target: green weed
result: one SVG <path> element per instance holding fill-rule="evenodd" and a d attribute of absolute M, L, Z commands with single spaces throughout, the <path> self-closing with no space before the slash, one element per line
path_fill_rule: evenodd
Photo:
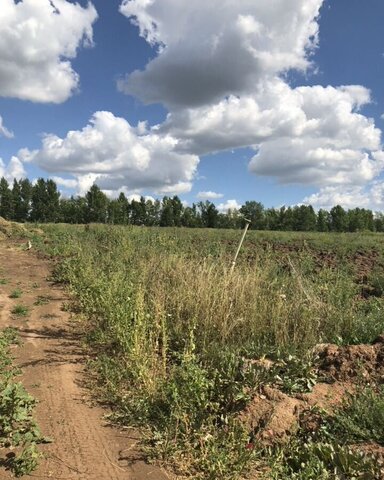
<path fill-rule="evenodd" d="M 22 290 L 18 288 L 14 290 L 13 290 L 9 296 L 9 298 L 16 299 L 21 297 L 23 292 L 22 291 Z"/>
<path fill-rule="evenodd" d="M 325 442 L 314 442 L 310 441 L 303 443 L 294 439 L 283 449 L 278 454 L 272 467 L 270 478 L 277 480 L 283 479 L 308 480 L 319 480 L 353 479 L 376 480 L 382 478 L 380 467 L 374 460 L 361 453 L 346 446 L 335 443 Z"/>
<path fill-rule="evenodd" d="M 349 395 L 342 406 L 330 421 L 334 434 L 345 441 L 354 442 L 365 442 L 363 441 L 375 442 L 384 446 L 384 389 L 382 386 L 375 388 L 368 386 L 359 390 L 353 394 Z"/>
<path fill-rule="evenodd" d="M 39 295 L 35 301 L 34 304 L 36 306 L 40 306 L 44 305 L 49 304 L 49 303 L 52 299 L 52 297 L 48 295 Z"/>
<path fill-rule="evenodd" d="M 37 449 L 37 444 L 45 441 L 40 432 L 33 418 L 33 409 L 36 402 L 26 391 L 22 384 L 14 381 L 14 377 L 19 371 L 12 366 L 12 360 L 9 353 L 9 345 L 18 341 L 15 329 L 6 329 L 0 333 L 0 447 L 11 451 L 13 455 L 9 455 L 5 464 L 13 473 L 17 478 L 31 473 L 37 466 L 40 455 Z"/>
<path fill-rule="evenodd" d="M 17 304 L 11 311 L 11 312 L 13 315 L 25 317 L 26 316 L 29 314 L 29 308 L 26 306 L 21 304 Z"/>

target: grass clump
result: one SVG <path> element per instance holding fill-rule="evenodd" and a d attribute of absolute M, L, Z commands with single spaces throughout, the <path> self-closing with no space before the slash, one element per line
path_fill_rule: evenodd
<path fill-rule="evenodd" d="M 9 296 L 9 298 L 16 299 L 21 297 L 23 292 L 22 291 L 21 289 L 17 288 L 14 290 L 13 290 Z"/>
<path fill-rule="evenodd" d="M 26 306 L 21 304 L 17 304 L 11 311 L 12 314 L 16 316 L 24 317 L 28 315 L 29 313 L 29 308 Z"/>
<path fill-rule="evenodd" d="M 49 304 L 52 299 L 51 296 L 43 295 L 39 295 L 35 301 L 34 304 L 36 306 L 40 306 Z"/>

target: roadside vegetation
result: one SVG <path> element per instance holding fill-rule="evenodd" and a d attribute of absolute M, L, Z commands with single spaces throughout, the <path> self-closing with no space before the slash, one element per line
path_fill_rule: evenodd
<path fill-rule="evenodd" d="M 9 328 L 0 331 L 0 464 L 8 469 L 17 477 L 30 474 L 36 469 L 40 456 L 37 445 L 45 441 L 33 417 L 33 410 L 36 402 L 27 392 L 22 384 L 16 381 L 16 377 L 20 372 L 13 366 L 10 346 L 19 342 L 16 330 Z"/>
<path fill-rule="evenodd" d="M 384 238 L 379 235 L 250 232 L 234 273 L 230 275 L 230 265 L 239 235 L 232 231 L 166 229 L 122 227 L 48 225 L 43 227 L 46 237 L 37 236 L 31 241 L 57 260 L 53 280 L 67 283 L 73 297 L 71 308 L 85 318 L 88 341 L 94 350 L 93 368 L 98 372 L 98 395 L 113 406 L 112 420 L 120 424 L 140 427 L 144 436 L 144 448 L 148 457 L 162 461 L 180 476 L 198 479 L 277 478 L 303 479 L 382 478 L 375 456 L 355 444 L 371 442 L 381 446 L 381 436 L 372 427 L 381 425 L 379 380 L 373 375 L 364 376 L 359 373 L 361 358 L 357 360 L 353 382 L 361 388 L 361 396 L 320 413 L 320 427 L 309 428 L 299 420 L 287 437 L 274 433 L 266 440 L 273 411 L 251 426 L 247 415 L 256 399 L 269 402 L 268 406 L 276 409 L 279 403 L 273 396 L 292 403 L 298 401 L 302 414 L 313 407 L 297 398 L 310 393 L 317 384 L 337 382 L 337 374 L 329 374 L 329 358 L 320 359 L 316 349 L 320 344 L 333 344 L 333 356 L 344 355 L 343 345 L 370 344 L 384 329 L 383 266 Z M 270 401 L 267 389 L 274 392 Z"/>

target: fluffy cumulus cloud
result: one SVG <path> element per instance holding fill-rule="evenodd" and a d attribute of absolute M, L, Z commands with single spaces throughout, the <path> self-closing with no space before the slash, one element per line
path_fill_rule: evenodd
<path fill-rule="evenodd" d="M 363 185 L 376 179 L 384 167 L 381 143 L 381 133 L 372 120 L 361 113 L 362 107 L 371 101 L 369 90 L 360 85 L 338 86 L 312 86 L 290 87 L 283 74 L 291 69 L 306 70 L 311 64 L 311 53 L 317 45 L 318 29 L 317 17 L 324 0 L 259 0 L 196 1 L 192 2 L 171 0 L 123 0 L 120 11 L 138 26 L 140 34 L 151 44 L 158 47 L 158 55 L 149 62 L 143 71 L 135 71 L 119 82 L 121 91 L 137 96 L 147 103 L 160 102 L 168 107 L 169 113 L 165 122 L 152 130 L 160 135 L 170 135 L 178 140 L 176 148 L 179 152 L 199 155 L 242 147 L 253 147 L 255 152 L 248 169 L 254 174 L 272 177 L 281 183 L 295 183 L 318 186 L 321 190 L 315 200 L 326 199 L 324 192 L 330 192 L 342 185 L 354 192 L 360 188 L 361 198 L 366 194 Z"/>
<path fill-rule="evenodd" d="M 12 132 L 6 128 L 3 122 L 1 115 L 0 116 L 0 136 L 3 136 L 7 138 L 13 138 L 14 136 L 13 132 Z"/>
<path fill-rule="evenodd" d="M 317 43 L 318 26 L 316 19 L 323 0 L 230 0 L 196 0 L 192 1 L 168 0 L 124 0 L 119 10 L 139 27 L 140 34 L 151 44 L 158 47 L 158 56 L 148 63 L 144 71 L 136 71 L 119 82 L 120 89 L 149 103 L 162 102 L 169 106 L 199 106 L 213 103 L 229 95 L 239 95 L 253 92 L 254 86 L 260 79 L 286 71 L 293 68 L 304 70 L 309 66 L 308 54 Z"/>
<path fill-rule="evenodd" d="M 9 182 L 11 182 L 15 179 L 20 179 L 26 177 L 26 173 L 23 165 L 21 161 L 16 157 L 12 157 L 7 166 L 0 157 L 0 178 L 3 177 Z"/>
<path fill-rule="evenodd" d="M 222 213 L 226 213 L 229 211 L 235 211 L 240 209 L 241 208 L 241 204 L 238 203 L 237 200 L 233 199 L 231 199 L 227 201 L 219 204 L 217 205 L 217 209 Z"/>
<path fill-rule="evenodd" d="M 365 103 L 369 101 L 369 92 L 362 87 L 355 86 L 334 88 L 317 86 L 296 88 L 294 92 L 297 97 L 297 101 L 304 115 L 302 124 L 297 126 L 299 131 L 290 135 L 272 135 L 260 144 L 257 153 L 250 162 L 250 170 L 260 175 L 274 176 L 282 183 L 300 183 L 320 186 L 345 185 L 361 185 L 373 180 L 383 170 L 384 164 L 381 149 L 381 133 L 372 120 L 360 114 L 358 110 Z"/>
<path fill-rule="evenodd" d="M 317 208 L 324 208 L 329 209 L 336 205 L 341 205 L 345 208 L 368 208 L 374 211 L 384 211 L 384 181 L 376 180 L 363 186 L 337 186 L 323 187 L 317 192 L 304 198 L 303 202 L 312 205 Z"/>
<path fill-rule="evenodd" d="M 78 86 L 79 80 L 77 73 L 73 70 L 70 60 L 76 57 L 79 47 L 83 45 L 88 46 L 92 44 L 92 25 L 98 16 L 91 2 L 84 8 L 77 3 L 70 2 L 66 0 L 24 0 L 17 2 L 13 0 L 1 0 L 0 17 L 0 96 L 17 98 L 37 102 L 47 102 L 60 103 L 68 99 Z"/>
<path fill-rule="evenodd" d="M 52 134 L 44 135 L 41 150 L 32 151 L 24 150 L 19 152 L 19 157 L 25 162 L 31 161 L 47 171 L 53 173 L 61 172 L 74 176 L 80 191 L 87 190 L 95 181 L 103 190 L 112 191 L 123 187 L 128 191 L 150 190 L 159 193 L 182 193 L 190 190 L 199 160 L 197 156 L 176 152 L 177 140 L 169 135 L 160 136 L 155 133 L 147 131 L 144 123 L 133 128 L 125 119 L 114 116 L 111 112 L 100 111 L 94 114 L 88 125 L 81 130 L 68 132 L 64 139 Z M 60 183 L 69 186 L 74 185 L 65 180 Z"/>
<path fill-rule="evenodd" d="M 292 69 L 306 71 L 312 67 L 311 54 L 318 44 L 318 16 L 324 0 L 122 0 L 120 12 L 138 27 L 139 34 L 156 49 L 156 56 L 140 71 L 134 71 L 118 82 L 119 89 L 148 103 L 160 102 L 168 108 L 167 118 L 162 124 L 149 128 L 143 123 L 136 127 L 108 112 L 97 112 L 84 129 L 70 132 L 63 139 L 52 134 L 44 136 L 41 150 L 20 152 L 20 159 L 33 161 L 49 172 L 65 177 L 65 184 L 69 173 L 81 193 L 96 181 L 106 192 L 122 189 L 135 194 L 148 191 L 166 194 L 187 192 L 191 189 L 200 155 L 243 147 L 254 148 L 248 169 L 256 175 L 272 177 L 281 183 L 295 183 L 317 186 L 319 190 L 312 199 L 316 205 L 338 198 L 346 205 L 353 196 L 359 200 L 381 198 L 377 180 L 384 168 L 380 131 L 371 119 L 362 114 L 363 107 L 371 101 L 370 92 L 362 86 L 291 86 L 284 74 Z M 26 0 L 16 3 L 12 0 L 3 0 L 0 16 L 0 95 L 40 101 L 64 101 L 77 85 L 78 79 L 70 63 L 80 45 L 92 41 L 92 23 L 97 15 L 91 4 L 86 8 L 64 0 Z M 216 192 L 199 192 L 207 198 L 220 198 L 206 195 Z"/>

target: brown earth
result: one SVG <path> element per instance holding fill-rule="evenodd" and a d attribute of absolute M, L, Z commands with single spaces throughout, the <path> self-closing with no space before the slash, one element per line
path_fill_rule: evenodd
<path fill-rule="evenodd" d="M 330 413 L 339 405 L 348 394 L 353 394 L 357 384 L 373 381 L 382 385 L 384 378 L 384 335 L 380 335 L 371 345 L 367 344 L 342 346 L 331 344 L 323 344 L 315 346 L 314 351 L 318 358 L 317 368 L 320 381 L 313 387 L 311 392 L 289 395 L 282 392 L 276 387 L 265 385 L 261 386 L 259 393 L 252 399 L 240 416 L 241 420 L 246 426 L 252 437 L 267 444 L 283 443 L 305 423 L 306 430 L 316 430 L 321 422 L 321 416 L 313 412 L 312 407 L 317 407 Z M 384 454 L 384 449 L 375 444 L 378 452 Z M 272 362 L 266 363 L 264 359 L 264 368 L 269 369 Z M 262 366 L 261 362 L 256 362 Z"/>
<path fill-rule="evenodd" d="M 85 364 L 87 357 L 75 324 L 69 313 L 63 310 L 63 304 L 68 300 L 64 289 L 49 282 L 50 266 L 47 261 L 37 257 L 33 250 L 25 251 L 25 245 L 12 244 L 11 240 L 4 238 L 0 243 L 0 277 L 8 282 L 0 287 L 0 329 L 10 326 L 19 329 L 22 345 L 14 348 L 15 362 L 22 370 L 22 381 L 28 392 L 38 399 L 35 416 L 44 436 L 51 438 L 53 442 L 39 447 L 43 454 L 39 467 L 31 476 L 36 479 L 75 480 L 164 480 L 169 477 L 165 472 L 144 462 L 137 447 L 138 435 L 129 429 L 121 430 L 109 426 L 103 418 L 108 411 L 92 403 L 90 392 L 84 386 L 86 381 Z M 29 307 L 28 317 L 18 317 L 10 312 L 17 303 Z M 3 466 L 7 452 L 0 449 L 0 478 L 14 478 Z M 17 288 L 22 290 L 21 298 L 13 299 L 8 297 Z"/>

